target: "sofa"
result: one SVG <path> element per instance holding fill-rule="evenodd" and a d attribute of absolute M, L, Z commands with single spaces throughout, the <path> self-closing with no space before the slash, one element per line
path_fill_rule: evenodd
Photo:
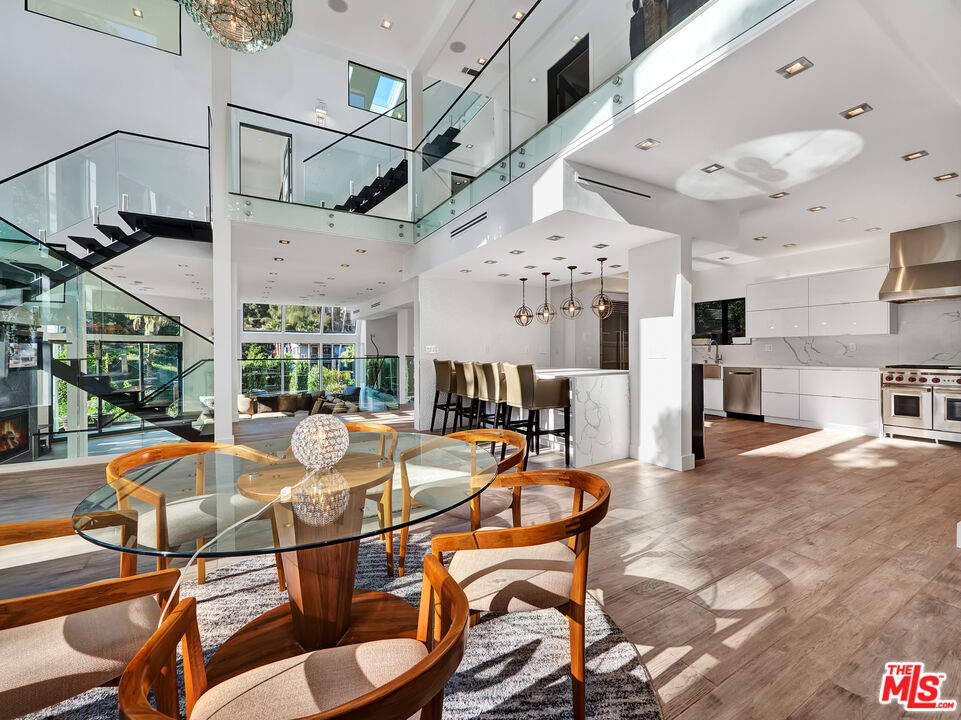
<path fill-rule="evenodd" d="M 311 393 L 263 394 L 238 395 L 237 404 L 240 419 L 276 417 L 290 417 L 314 414 L 337 414 L 352 413 L 358 411 L 358 404 L 321 391 Z"/>

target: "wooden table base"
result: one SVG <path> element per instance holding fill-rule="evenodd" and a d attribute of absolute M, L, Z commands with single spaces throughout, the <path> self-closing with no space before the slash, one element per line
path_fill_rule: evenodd
<path fill-rule="evenodd" d="M 208 681 L 211 686 L 258 666 L 299 655 L 307 652 L 297 640 L 290 604 L 285 603 L 252 620 L 233 635 L 216 651 L 206 667 Z M 340 646 L 391 638 L 416 638 L 417 609 L 398 597 L 378 591 L 355 590 L 352 599 L 349 624 L 346 631 L 334 645 Z"/>

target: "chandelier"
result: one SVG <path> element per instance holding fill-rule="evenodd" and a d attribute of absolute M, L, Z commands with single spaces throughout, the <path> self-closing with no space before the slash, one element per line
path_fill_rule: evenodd
<path fill-rule="evenodd" d="M 533 312 L 526 304 L 526 284 L 527 278 L 521 278 L 522 286 L 522 305 L 515 311 L 514 318 L 518 325 L 523 326 L 529 325 L 533 319 Z"/>
<path fill-rule="evenodd" d="M 544 303 L 536 309 L 536 319 L 543 324 L 549 324 L 556 318 L 556 308 L 549 302 L 548 291 L 548 280 L 549 272 L 543 272 L 544 280 Z"/>
<path fill-rule="evenodd" d="M 561 307 L 561 313 L 569 319 L 575 319 L 581 312 L 583 307 L 581 301 L 574 295 L 573 280 L 573 272 L 577 266 L 568 266 L 570 273 L 570 290 L 569 297 L 564 300 Z"/>
<path fill-rule="evenodd" d="M 603 280 L 603 264 L 608 258 L 597 258 L 600 263 L 600 292 L 594 298 L 592 302 L 592 310 L 599 319 L 607 319 L 613 312 L 613 303 L 610 297 L 604 293 Z"/>
<path fill-rule="evenodd" d="M 257 52 L 278 42 L 290 29 L 292 22 L 291 0 L 181 0 L 184 9 L 206 34 L 227 48 L 248 53 Z"/>

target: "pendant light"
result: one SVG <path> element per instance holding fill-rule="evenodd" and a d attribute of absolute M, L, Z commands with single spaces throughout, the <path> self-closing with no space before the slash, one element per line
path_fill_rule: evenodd
<path fill-rule="evenodd" d="M 515 322 L 521 326 L 527 326 L 533 321 L 533 312 L 526 304 L 526 285 L 527 278 L 521 278 L 522 286 L 522 305 L 515 311 L 514 318 Z"/>
<path fill-rule="evenodd" d="M 600 274 L 600 292 L 594 298 L 592 302 L 592 310 L 599 319 L 606 319 L 613 313 L 613 303 L 610 297 L 604 293 L 603 280 L 603 264 L 608 258 L 597 258 L 601 265 Z"/>
<path fill-rule="evenodd" d="M 556 318 L 556 308 L 549 302 L 548 293 L 548 280 L 549 272 L 543 272 L 544 280 L 544 303 L 536 309 L 536 319 L 543 324 L 549 324 Z"/>
<path fill-rule="evenodd" d="M 184 9 L 208 36 L 216 40 L 223 46 L 237 51 L 250 53 L 257 52 L 278 42 L 288 31 L 292 24 L 292 0 L 181 0 Z"/>
<path fill-rule="evenodd" d="M 573 272 L 577 266 L 568 266 L 570 273 L 570 293 L 568 298 L 563 301 L 561 308 L 561 313 L 566 317 L 570 319 L 574 319 L 581 313 L 583 306 L 580 300 L 574 295 L 573 282 Z"/>

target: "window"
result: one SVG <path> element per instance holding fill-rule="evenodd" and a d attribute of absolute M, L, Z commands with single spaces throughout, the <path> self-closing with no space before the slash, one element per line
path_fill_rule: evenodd
<path fill-rule="evenodd" d="M 181 326 L 179 322 L 179 317 L 169 317 L 162 315 L 152 315 L 111 312 L 87 311 L 86 316 L 87 332 L 93 334 L 181 336 Z"/>
<path fill-rule="evenodd" d="M 282 305 L 277 305 L 244 303 L 243 308 L 243 331 L 260 332 L 282 332 Z"/>
<path fill-rule="evenodd" d="M 323 308 L 323 333 L 330 333 L 352 334 L 356 332 L 356 324 L 349 309 L 344 307 L 329 306 Z"/>
<path fill-rule="evenodd" d="M 728 345 L 733 343 L 733 337 L 745 337 L 745 298 L 695 303 L 694 310 L 694 338 L 710 338 L 722 345 Z"/>
<path fill-rule="evenodd" d="M 406 122 L 406 82 L 402 79 L 353 62 L 348 62 L 348 102 L 350 106 L 362 109 L 379 114 L 388 114 L 392 117 Z"/>
<path fill-rule="evenodd" d="M 286 308 L 286 317 L 285 328 L 287 332 L 319 333 L 321 325 L 321 308 L 313 306 L 289 305 Z"/>
<path fill-rule="evenodd" d="M 175 54 L 180 54 L 180 4 L 175 0 L 137 0 L 132 3 L 110 2 L 78 2 L 74 0 L 26 0 L 26 9 L 31 12 Z"/>

